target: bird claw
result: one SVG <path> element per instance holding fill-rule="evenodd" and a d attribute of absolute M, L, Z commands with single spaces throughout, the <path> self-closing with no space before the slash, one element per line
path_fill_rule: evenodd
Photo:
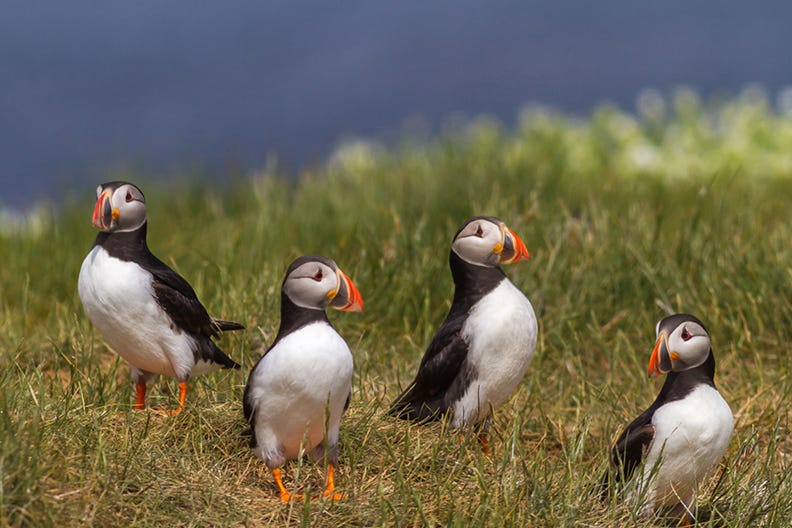
<path fill-rule="evenodd" d="M 182 410 L 182 406 L 171 410 L 154 407 L 150 407 L 151 411 L 159 415 L 164 416 L 172 416 L 179 415 Z"/>
<path fill-rule="evenodd" d="M 304 499 L 303 494 L 291 493 L 287 492 L 283 493 L 282 491 L 280 499 L 282 503 L 286 504 L 292 501 L 303 501 Z"/>
<path fill-rule="evenodd" d="M 337 501 L 338 500 L 344 500 L 347 498 L 346 494 L 333 492 L 335 490 L 325 490 L 322 495 L 322 499 L 325 500 Z"/>

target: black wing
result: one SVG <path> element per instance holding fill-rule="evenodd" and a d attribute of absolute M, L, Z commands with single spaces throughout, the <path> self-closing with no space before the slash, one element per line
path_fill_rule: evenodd
<path fill-rule="evenodd" d="M 250 386 L 250 380 L 249 380 L 245 387 L 243 397 L 243 413 L 245 420 L 249 427 L 242 432 L 243 436 L 250 436 L 249 447 L 253 448 L 257 446 L 257 441 L 255 435 L 255 427 L 254 408 L 253 403 L 249 400 Z M 251 375 L 252 377 L 252 370 Z"/>
<path fill-rule="evenodd" d="M 153 277 L 152 284 L 157 302 L 168 315 L 176 326 L 189 333 L 204 338 L 197 340 L 194 352 L 196 358 L 211 361 L 220 365 L 224 368 L 240 368 L 239 364 L 226 355 L 211 339 L 224 330 L 235 330 L 244 328 L 242 324 L 212 318 L 198 299 L 193 289 L 185 279 L 151 254 L 147 268 Z"/>
<path fill-rule="evenodd" d="M 451 313 L 434 337 L 423 357 L 415 379 L 394 402 L 389 410 L 389 414 L 403 419 L 420 421 L 438 419 L 448 410 L 448 402 L 459 397 L 466 380 L 465 370 L 463 366 L 468 352 L 468 347 L 461 334 L 464 317 L 455 317 Z"/>
<path fill-rule="evenodd" d="M 176 272 L 151 254 L 146 268 L 153 276 L 153 288 L 158 303 L 178 327 L 188 332 L 209 337 L 217 336 L 222 330 L 236 330 L 245 328 L 242 324 L 212 318 L 197 297 L 196 293 L 187 281 Z"/>
<path fill-rule="evenodd" d="M 257 445 L 257 440 L 255 434 L 255 406 L 250 396 L 251 386 L 251 381 L 258 366 L 264 356 L 263 354 L 257 361 L 249 373 L 243 395 L 243 416 L 249 427 L 241 433 L 245 436 L 250 436 L 249 444 L 250 448 L 255 448 Z M 272 348 L 271 346 L 267 351 Z"/>
<path fill-rule="evenodd" d="M 617 440 L 611 450 L 611 464 L 614 469 L 615 476 L 619 482 L 625 482 L 630 479 L 636 468 L 640 466 L 644 456 L 654 438 L 655 429 L 652 423 L 652 418 L 656 408 L 654 404 L 630 423 Z M 601 495 L 603 499 L 607 496 L 607 490 L 610 484 L 611 472 L 603 478 Z"/>

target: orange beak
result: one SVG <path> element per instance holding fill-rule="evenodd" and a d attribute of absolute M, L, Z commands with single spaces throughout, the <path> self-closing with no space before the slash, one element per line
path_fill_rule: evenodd
<path fill-rule="evenodd" d="M 530 254 L 522 240 L 512 231 L 508 228 L 504 226 L 504 238 L 503 249 L 500 255 L 500 264 L 509 264 L 530 259 Z"/>
<path fill-rule="evenodd" d="M 92 217 L 92 225 L 100 230 L 105 231 L 111 227 L 112 220 L 118 218 L 118 212 L 112 208 L 110 197 L 112 193 L 112 189 L 107 189 L 100 194 L 96 202 Z"/>
<path fill-rule="evenodd" d="M 667 373 L 671 370 L 671 361 L 669 357 L 667 341 L 667 337 L 665 333 L 661 333 L 652 351 L 648 368 L 648 375 L 651 377 Z"/>
<path fill-rule="evenodd" d="M 357 287 L 348 276 L 339 269 L 337 272 L 339 279 L 339 288 L 336 294 L 330 304 L 333 308 L 344 311 L 363 311 L 363 299 Z"/>
<path fill-rule="evenodd" d="M 104 205 L 108 197 L 110 192 L 109 190 L 104 190 L 99 196 L 96 201 L 96 202 L 92 217 L 92 225 L 98 229 L 103 230 L 104 228 L 103 218 L 104 214 L 103 213 Z"/>

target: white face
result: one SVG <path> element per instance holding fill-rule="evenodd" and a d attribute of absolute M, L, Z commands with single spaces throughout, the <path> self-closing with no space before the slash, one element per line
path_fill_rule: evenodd
<path fill-rule="evenodd" d="M 325 309 L 331 302 L 338 292 L 340 279 L 335 269 L 320 261 L 312 260 L 304 263 L 290 272 L 285 279 L 283 285 L 283 290 L 292 302 L 300 307 L 312 309 Z"/>
<path fill-rule="evenodd" d="M 667 336 L 668 350 L 668 357 L 670 361 L 672 371 L 678 372 L 699 366 L 706 360 L 710 352 L 710 338 L 705 329 L 697 323 L 692 321 L 686 321 L 679 325 Z"/>
<path fill-rule="evenodd" d="M 472 220 L 462 228 L 452 243 L 452 250 L 461 258 L 468 263 L 481 266 L 492 267 L 497 266 L 500 261 L 500 253 L 503 249 L 505 225 L 501 223 L 496 223 L 491 220 L 483 218 L 478 218 Z"/>
<path fill-rule="evenodd" d="M 105 184 L 97 187 L 97 198 L 93 218 L 93 224 L 101 230 L 107 232 L 120 232 L 133 231 L 141 227 L 146 220 L 146 212 L 145 199 L 141 191 L 134 185 L 127 183 L 122 183 L 113 189 L 115 184 Z"/>

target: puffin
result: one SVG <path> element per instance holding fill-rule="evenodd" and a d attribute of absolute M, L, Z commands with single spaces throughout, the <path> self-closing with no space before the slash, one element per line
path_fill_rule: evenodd
<path fill-rule="evenodd" d="M 357 287 L 333 260 L 320 256 L 305 255 L 295 259 L 287 269 L 281 288 L 281 317 L 279 330 L 273 342 L 251 370 L 244 390 L 243 401 L 244 418 L 249 425 L 251 453 L 263 460 L 272 473 L 284 503 L 301 496 L 289 492 L 283 484 L 281 468 L 287 461 L 299 458 L 307 451 L 310 458 L 315 461 L 327 458 L 327 484 L 322 497 L 332 500 L 342 499 L 344 495 L 335 493 L 334 471 L 338 461 L 338 442 L 341 417 L 349 405 L 352 384 L 353 360 L 349 347 L 330 322 L 325 311 L 329 307 L 344 311 L 363 311 L 363 299 Z"/>
<path fill-rule="evenodd" d="M 136 391 L 135 410 L 146 409 L 146 385 L 156 375 L 175 377 L 179 383 L 179 406 L 172 410 L 154 409 L 161 414 L 179 414 L 185 405 L 188 378 L 215 370 L 241 367 L 217 346 L 212 339 L 224 331 L 245 329 L 241 323 L 211 317 L 188 282 L 150 252 L 146 242 L 147 224 L 145 197 L 136 185 L 120 180 L 99 185 L 91 223 L 99 232 L 90 251 L 82 263 L 78 280 L 78 291 L 85 313 L 113 350 L 128 362 Z"/>
<path fill-rule="evenodd" d="M 650 357 L 648 372 L 650 377 L 667 374 L 664 384 L 654 402 L 625 428 L 611 449 L 611 463 L 613 471 L 606 476 L 604 493 L 614 474 L 629 496 L 641 502 L 641 515 L 646 518 L 658 513 L 667 513 L 688 522 L 693 522 L 698 485 L 706 480 L 723 458 L 733 433 L 734 423 L 732 411 L 715 386 L 715 361 L 708 333 L 703 323 L 694 315 L 679 313 L 661 319 L 656 325 L 656 341 Z"/>
<path fill-rule="evenodd" d="M 388 413 L 395 417 L 424 424 L 451 413 L 451 427 L 455 429 L 474 427 L 477 431 L 482 450 L 489 453 L 487 429 L 491 410 L 505 403 L 516 389 L 533 358 L 537 337 L 537 319 L 530 301 L 507 277 L 501 266 L 529 259 L 530 255 L 523 241 L 499 219 L 491 216 L 477 216 L 467 220 L 455 234 L 450 250 L 449 263 L 455 287 L 450 310 L 425 351 L 415 378 L 392 404 Z"/>

